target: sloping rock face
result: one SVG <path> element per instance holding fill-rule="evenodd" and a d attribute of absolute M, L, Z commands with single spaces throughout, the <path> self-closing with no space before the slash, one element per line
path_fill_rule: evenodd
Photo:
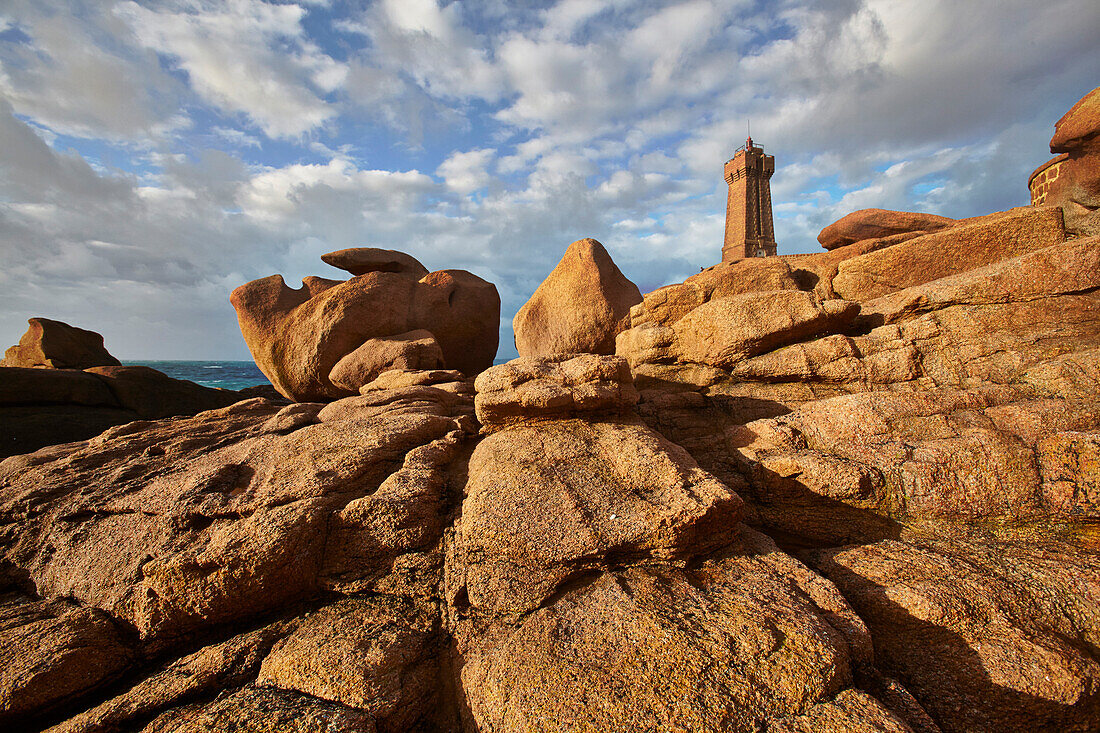
<path fill-rule="evenodd" d="M 854 727 L 881 720 L 882 729 L 909 730 L 881 701 L 854 688 L 857 669 L 873 676 L 866 632 L 835 589 L 761 535 L 739 524 L 743 505 L 735 492 L 698 467 L 686 452 L 621 411 L 622 401 L 609 401 L 563 415 L 556 401 L 525 402 L 524 388 L 536 382 L 573 392 L 572 405 L 583 405 L 590 390 L 616 382 L 624 363 L 612 357 L 580 356 L 538 370 L 523 360 L 489 370 L 478 379 L 477 411 L 489 436 L 480 442 L 470 458 L 465 495 L 448 552 L 446 586 L 449 620 L 462 663 L 458 673 L 467 704 L 465 727 L 477 730 L 759 730 L 822 714 L 826 707 L 849 704 Z M 511 383 L 512 404 L 528 404 L 523 421 L 513 411 L 498 410 Z M 575 376 L 588 371 L 588 383 Z"/>
<path fill-rule="evenodd" d="M 718 300 L 660 313 L 619 336 L 618 353 L 630 361 L 639 395 L 637 410 L 648 424 L 679 445 L 744 500 L 744 521 L 775 538 L 835 584 L 867 625 L 876 669 L 908 690 L 939 730 L 996 731 L 1027 723 L 1040 729 L 1093 730 L 1098 716 L 1096 637 L 1100 630 L 1096 459 L 1100 419 L 1100 238 L 1067 238 L 1057 208 L 1046 207 L 965 220 L 939 232 L 782 259 L 802 291 L 763 291 L 751 317 L 709 314 Z M 785 292 L 825 306 L 831 302 L 857 304 L 859 312 L 799 336 L 781 335 L 797 319 L 776 317 L 767 299 Z M 725 359 L 722 345 L 740 343 L 724 333 L 756 322 L 770 324 L 777 337 Z M 685 349 L 680 342 L 696 323 L 713 323 L 703 350 Z M 881 701 L 887 693 L 867 683 Z M 747 262 L 741 268 L 777 267 Z"/>
<path fill-rule="evenodd" d="M 497 349 L 500 301 L 495 286 L 463 270 L 448 270 L 422 274 L 423 266 L 406 254 L 362 248 L 331 253 L 326 260 L 359 274 L 346 282 L 307 276 L 299 290 L 290 289 L 278 275 L 246 283 L 230 295 L 243 335 L 258 366 L 282 395 L 294 400 L 330 400 L 351 395 L 383 371 L 393 368 L 431 368 L 439 366 L 436 347 L 446 367 L 473 376 L 491 365 Z"/>
<path fill-rule="evenodd" d="M 815 551 L 808 558 L 813 566 L 834 581 L 871 629 L 877 661 L 896 671 L 931 714 L 950 730 L 1008 730 L 1020 727 L 1022 721 L 1037 730 L 1093 731 L 1100 717 L 1100 663 L 1097 654 L 1100 559 L 1057 544 L 1035 547 L 1031 542 L 990 543 L 970 540 L 923 539 L 910 542 L 886 541 L 863 546 Z"/>
<path fill-rule="evenodd" d="M 1100 86 L 1084 97 L 1056 123 L 1056 131 L 1050 142 L 1051 153 L 1067 153 L 1067 159 L 1060 165 L 1058 177 L 1051 184 L 1047 194 L 1046 203 L 1063 207 L 1067 232 L 1085 236 L 1100 235 L 1100 134 Z"/>
<path fill-rule="evenodd" d="M 838 296 L 850 300 L 863 301 L 875 298 L 896 290 L 970 270 L 1005 258 L 1050 246 L 1061 242 L 1065 235 L 1060 208 L 1033 209 L 1029 207 L 988 219 L 960 225 L 841 262 L 832 285 Z"/>
<path fill-rule="evenodd" d="M 863 209 L 847 215 L 823 229 L 817 239 L 824 249 L 831 250 L 865 240 L 915 232 L 922 233 L 932 232 L 952 226 L 955 222 L 951 219 L 936 215 L 921 213 L 892 211 L 880 209 Z"/>
<path fill-rule="evenodd" d="M 625 362 L 615 357 L 585 355 L 554 361 L 521 360 L 483 373 L 484 399 L 458 371 L 390 370 L 343 401 L 281 405 L 258 398 L 188 418 L 130 424 L 87 442 L 0 462 L 0 578 L 9 592 L 0 611 L 0 645 L 17 650 L 0 681 L 0 724 L 65 731 L 334 730 L 338 731 L 656 729 L 801 730 L 827 719 L 854 730 L 906 730 L 924 714 L 904 689 L 875 670 L 869 632 L 832 584 L 740 522 L 744 507 L 738 495 L 630 411 L 635 397 Z M 487 436 L 478 442 L 475 408 Z M 555 398 L 530 400 L 530 389 Z"/>
<path fill-rule="evenodd" d="M 134 366 L 104 366 L 83 370 L 0 367 L 0 458 L 33 451 L 45 446 L 89 439 L 109 428 L 142 419 L 154 419 L 178 415 L 187 415 L 232 404 L 244 398 L 239 392 L 209 388 L 184 380 L 176 380 L 148 367 Z"/>
<path fill-rule="evenodd" d="M 7 349 L 4 358 L 0 362 L 0 367 L 50 368 L 57 369 L 83 369 L 100 366 L 117 366 L 121 363 L 105 349 L 102 335 L 95 332 L 70 326 L 64 322 L 42 318 L 30 318 L 28 330 L 21 338 L 19 343 Z"/>
<path fill-rule="evenodd" d="M 965 220 L 934 234 L 891 234 L 818 254 L 728 263 L 642 299 L 616 344 L 619 354 L 521 358 L 469 378 L 459 370 L 431 368 L 386 370 L 342 400 L 286 405 L 258 398 L 191 417 L 131 423 L 88 441 L 9 458 L 0 463 L 0 641 L 9 664 L 0 674 L 0 727 L 55 730 L 616 731 L 1096 731 L 1100 709 L 1100 238 L 1065 236 L 1056 209 L 1034 209 Z M 89 402 L 103 393 L 76 381 L 56 389 Z M 401 278 L 413 290 L 416 274 L 373 270 L 356 278 Z"/>
<path fill-rule="evenodd" d="M 560 262 L 517 313 L 513 321 L 516 347 L 521 357 L 540 357 L 574 353 L 613 354 L 615 349 L 615 336 L 629 326 L 630 308 L 643 300 L 636 285 L 627 279 L 616 266 L 603 246 L 595 239 L 581 239 L 570 245 Z"/>
<path fill-rule="evenodd" d="M 450 399 L 409 404 L 404 388 L 371 390 L 370 408 L 341 410 L 314 403 L 284 405 L 257 398 L 189 418 L 131 423 L 86 442 L 0 462 L 2 580 L 13 594 L 8 607 L 21 624 L 0 641 L 25 647 L 33 637 L 42 651 L 33 656 L 34 666 L 9 665 L 0 715 L 3 724 L 77 731 L 121 727 L 155 730 L 198 730 L 240 725 L 276 730 L 313 730 L 326 720 L 337 730 L 452 730 L 441 636 L 441 615 L 432 601 L 443 573 L 442 533 L 460 484 L 448 471 L 474 429 L 471 384 L 454 390 L 455 373 L 413 374 L 419 390 L 433 389 Z"/>

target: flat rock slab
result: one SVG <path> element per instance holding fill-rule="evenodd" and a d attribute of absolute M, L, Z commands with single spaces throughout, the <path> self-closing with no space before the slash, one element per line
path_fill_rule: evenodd
<path fill-rule="evenodd" d="M 412 256 L 399 251 L 376 248 L 361 247 L 345 249 L 328 253 L 321 256 L 322 261 L 337 268 L 347 271 L 356 276 L 372 272 L 390 272 L 408 274 L 417 279 L 429 273 L 427 268 Z"/>
<path fill-rule="evenodd" d="M 945 217 L 923 213 L 894 211 L 871 208 L 853 212 L 824 228 L 818 236 L 819 243 L 828 251 L 857 242 L 869 239 L 874 239 L 916 231 L 929 232 L 940 230 L 955 225 L 955 220 Z"/>
<path fill-rule="evenodd" d="M 1011 210 L 1000 216 L 989 217 L 903 242 L 840 262 L 832 285 L 837 295 L 845 300 L 866 301 L 903 289 L 942 278 L 1050 246 L 1063 241 L 1065 234 L 1060 208 L 1027 208 Z"/>

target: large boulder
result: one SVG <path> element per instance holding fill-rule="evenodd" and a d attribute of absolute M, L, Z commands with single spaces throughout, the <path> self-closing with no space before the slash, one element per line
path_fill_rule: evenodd
<path fill-rule="evenodd" d="M 410 255 L 399 251 L 374 248 L 349 248 L 328 253 L 321 256 L 322 261 L 336 268 L 345 270 L 356 276 L 372 272 L 391 272 L 412 274 L 418 278 L 428 274 L 428 269 Z"/>
<path fill-rule="evenodd" d="M 134 653 L 106 613 L 94 609 L 82 608 L 65 601 L 31 601 L 18 597 L 0 599 L 0 649 L 5 663 L 0 670 L 0 723 L 10 726 L 20 724 L 32 713 L 38 713 L 112 682 L 134 663 Z"/>
<path fill-rule="evenodd" d="M 353 391 L 371 382 L 382 373 L 394 369 L 429 370 L 441 368 L 444 360 L 441 348 L 432 333 L 422 329 L 385 338 L 370 339 L 338 361 L 329 374 L 329 379 L 334 385 Z"/>
<path fill-rule="evenodd" d="M 870 645 L 866 630 L 833 588 L 760 536 L 746 530 L 730 549 L 705 558 L 687 570 L 665 565 L 623 566 L 581 577 L 514 624 L 498 624 L 477 635 L 459 627 L 459 642 L 465 663 L 460 674 L 475 729 L 499 731 L 645 730 L 728 731 L 799 730 L 798 718 L 841 717 L 845 727 L 813 730 L 902 731 L 911 730 L 876 699 L 852 688 L 855 671 L 869 663 Z"/>
<path fill-rule="evenodd" d="M 230 295 L 245 339 L 258 366 L 282 395 L 298 401 L 329 400 L 356 394 L 357 388 L 388 368 L 430 368 L 439 366 L 427 338 L 433 337 L 447 367 L 472 376 L 490 366 L 497 350 L 500 301 L 495 286 L 467 272 L 458 270 L 438 271 L 421 276 L 415 266 L 393 266 L 397 269 L 370 269 L 346 282 L 307 276 L 299 290 L 290 289 L 278 275 L 241 285 Z M 374 267 L 373 259 L 362 267 Z M 338 260 L 357 261 L 350 256 Z"/>
<path fill-rule="evenodd" d="M 105 349 L 102 335 L 92 331 L 74 327 L 60 321 L 36 317 L 28 319 L 29 327 L 18 344 L 8 348 L 0 365 L 4 367 L 30 367 L 62 369 L 82 369 L 99 366 L 117 366 L 121 363 Z"/>
<path fill-rule="evenodd" d="M 1097 135 L 1100 135 L 1100 87 L 1097 87 L 1080 99 L 1055 125 L 1055 132 L 1050 141 L 1050 149 L 1052 153 L 1071 153 L 1097 142 Z"/>
<path fill-rule="evenodd" d="M 617 337 L 617 354 L 628 360 L 632 367 L 647 363 L 686 362 L 727 369 L 746 359 L 790 343 L 843 330 L 859 313 L 859 305 L 841 300 L 819 300 L 814 294 L 798 290 L 753 292 L 712 299 L 694 308 L 669 327 L 648 322 L 623 332 Z"/>
<path fill-rule="evenodd" d="M 520 309 L 513 320 L 516 347 L 521 357 L 538 357 L 572 353 L 610 354 L 614 352 L 616 335 L 629 326 L 630 308 L 643 299 L 636 285 L 626 278 L 616 266 L 603 246 L 595 239 L 585 238 L 572 243 L 556 267 Z"/>
<path fill-rule="evenodd" d="M 832 286 L 838 296 L 847 300 L 866 301 L 898 290 L 959 273 L 1059 243 L 1065 238 L 1061 209 L 1053 207 L 1037 208 L 1026 207 L 995 216 L 981 218 L 840 262 Z"/>
<path fill-rule="evenodd" d="M 872 208 L 853 212 L 824 228 L 818 236 L 819 243 L 827 250 L 831 250 L 864 240 L 873 239 L 913 232 L 932 232 L 955 225 L 955 220 L 932 214 L 894 211 Z"/>
<path fill-rule="evenodd" d="M 1018 729 L 1024 720 L 1034 730 L 1093 731 L 1100 720 L 1100 662 L 1095 654 L 1100 636 L 1096 610 L 1100 609 L 1100 561 L 1072 546 L 1047 541 L 1042 544 L 932 541 L 888 542 L 810 552 L 810 564 L 835 582 L 871 630 L 877 664 L 902 681 L 945 731 L 993 732 Z"/>
<path fill-rule="evenodd" d="M 720 263 L 686 279 L 683 283 L 669 285 L 643 295 L 643 301 L 631 308 L 631 327 L 649 324 L 670 326 L 695 308 L 713 299 L 725 298 L 754 292 L 809 289 L 785 259 L 776 257 L 750 258 Z"/>
<path fill-rule="evenodd" d="M 1066 159 L 1059 164 L 1057 177 L 1050 181 L 1044 203 L 1063 207 L 1067 232 L 1082 235 L 1100 235 L 1100 133 L 1100 88 L 1096 88 L 1084 97 L 1056 123 L 1056 131 L 1050 142 L 1051 152 L 1066 153 Z"/>
<path fill-rule="evenodd" d="M 567 580 L 601 568 L 652 561 L 681 561 L 727 544 L 737 531 L 741 498 L 696 466 L 687 453 L 641 424 L 564 420 L 511 428 L 494 433 L 479 444 L 472 457 L 461 520 L 457 522 L 450 582 L 461 585 L 472 607 L 498 613 L 524 613 L 532 610 Z"/>
<path fill-rule="evenodd" d="M 638 398 L 627 363 L 619 357 L 582 354 L 575 356 L 559 356 L 540 359 L 518 358 L 483 372 L 475 382 L 477 415 L 485 429 L 490 431 L 535 418 L 564 418 L 595 414 L 628 414 Z"/>
<path fill-rule="evenodd" d="M 727 368 L 748 357 L 771 350 L 787 343 L 839 330 L 857 315 L 859 308 L 857 304 L 836 300 L 820 302 L 812 294 L 799 291 L 775 291 L 754 293 L 712 300 L 692 311 L 673 326 L 678 352 L 682 360 Z"/>

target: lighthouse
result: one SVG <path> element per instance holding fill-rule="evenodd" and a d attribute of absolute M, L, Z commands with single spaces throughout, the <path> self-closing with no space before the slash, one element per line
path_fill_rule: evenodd
<path fill-rule="evenodd" d="M 726 162 L 724 169 L 725 179 L 729 187 L 728 194 L 724 246 L 722 250 L 722 262 L 751 257 L 776 256 L 777 246 L 774 237 L 770 188 L 770 179 L 774 171 L 774 156 L 766 155 L 761 147 L 755 146 L 750 135 L 743 147 L 738 149 L 733 158 Z"/>

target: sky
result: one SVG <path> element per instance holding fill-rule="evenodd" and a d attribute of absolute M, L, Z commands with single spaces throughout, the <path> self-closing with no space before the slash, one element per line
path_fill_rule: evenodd
<path fill-rule="evenodd" d="M 103 333 L 108 349 L 120 359 L 249 359 L 227 295 L 243 282 L 278 273 L 294 288 L 304 276 L 342 277 L 318 256 L 350 246 L 382 247 L 411 253 L 431 269 L 466 269 L 496 284 L 502 300 L 500 359 L 515 356 L 510 319 L 576 239 L 594 236 L 644 293 L 720 261 L 727 193 L 721 169 L 751 129 L 754 141 L 777 159 L 771 186 L 780 254 L 821 251 L 815 237 L 823 227 L 852 210 L 871 207 L 971 216 L 1026 204 L 1028 173 L 1047 159 L 1053 123 L 1100 80 L 1100 4 L 1093 0 L 824 0 L 655 2 L 644 0 L 377 0 L 219 0 L 0 0 L 0 348 L 17 342 L 31 316 L 54 318 Z"/>

